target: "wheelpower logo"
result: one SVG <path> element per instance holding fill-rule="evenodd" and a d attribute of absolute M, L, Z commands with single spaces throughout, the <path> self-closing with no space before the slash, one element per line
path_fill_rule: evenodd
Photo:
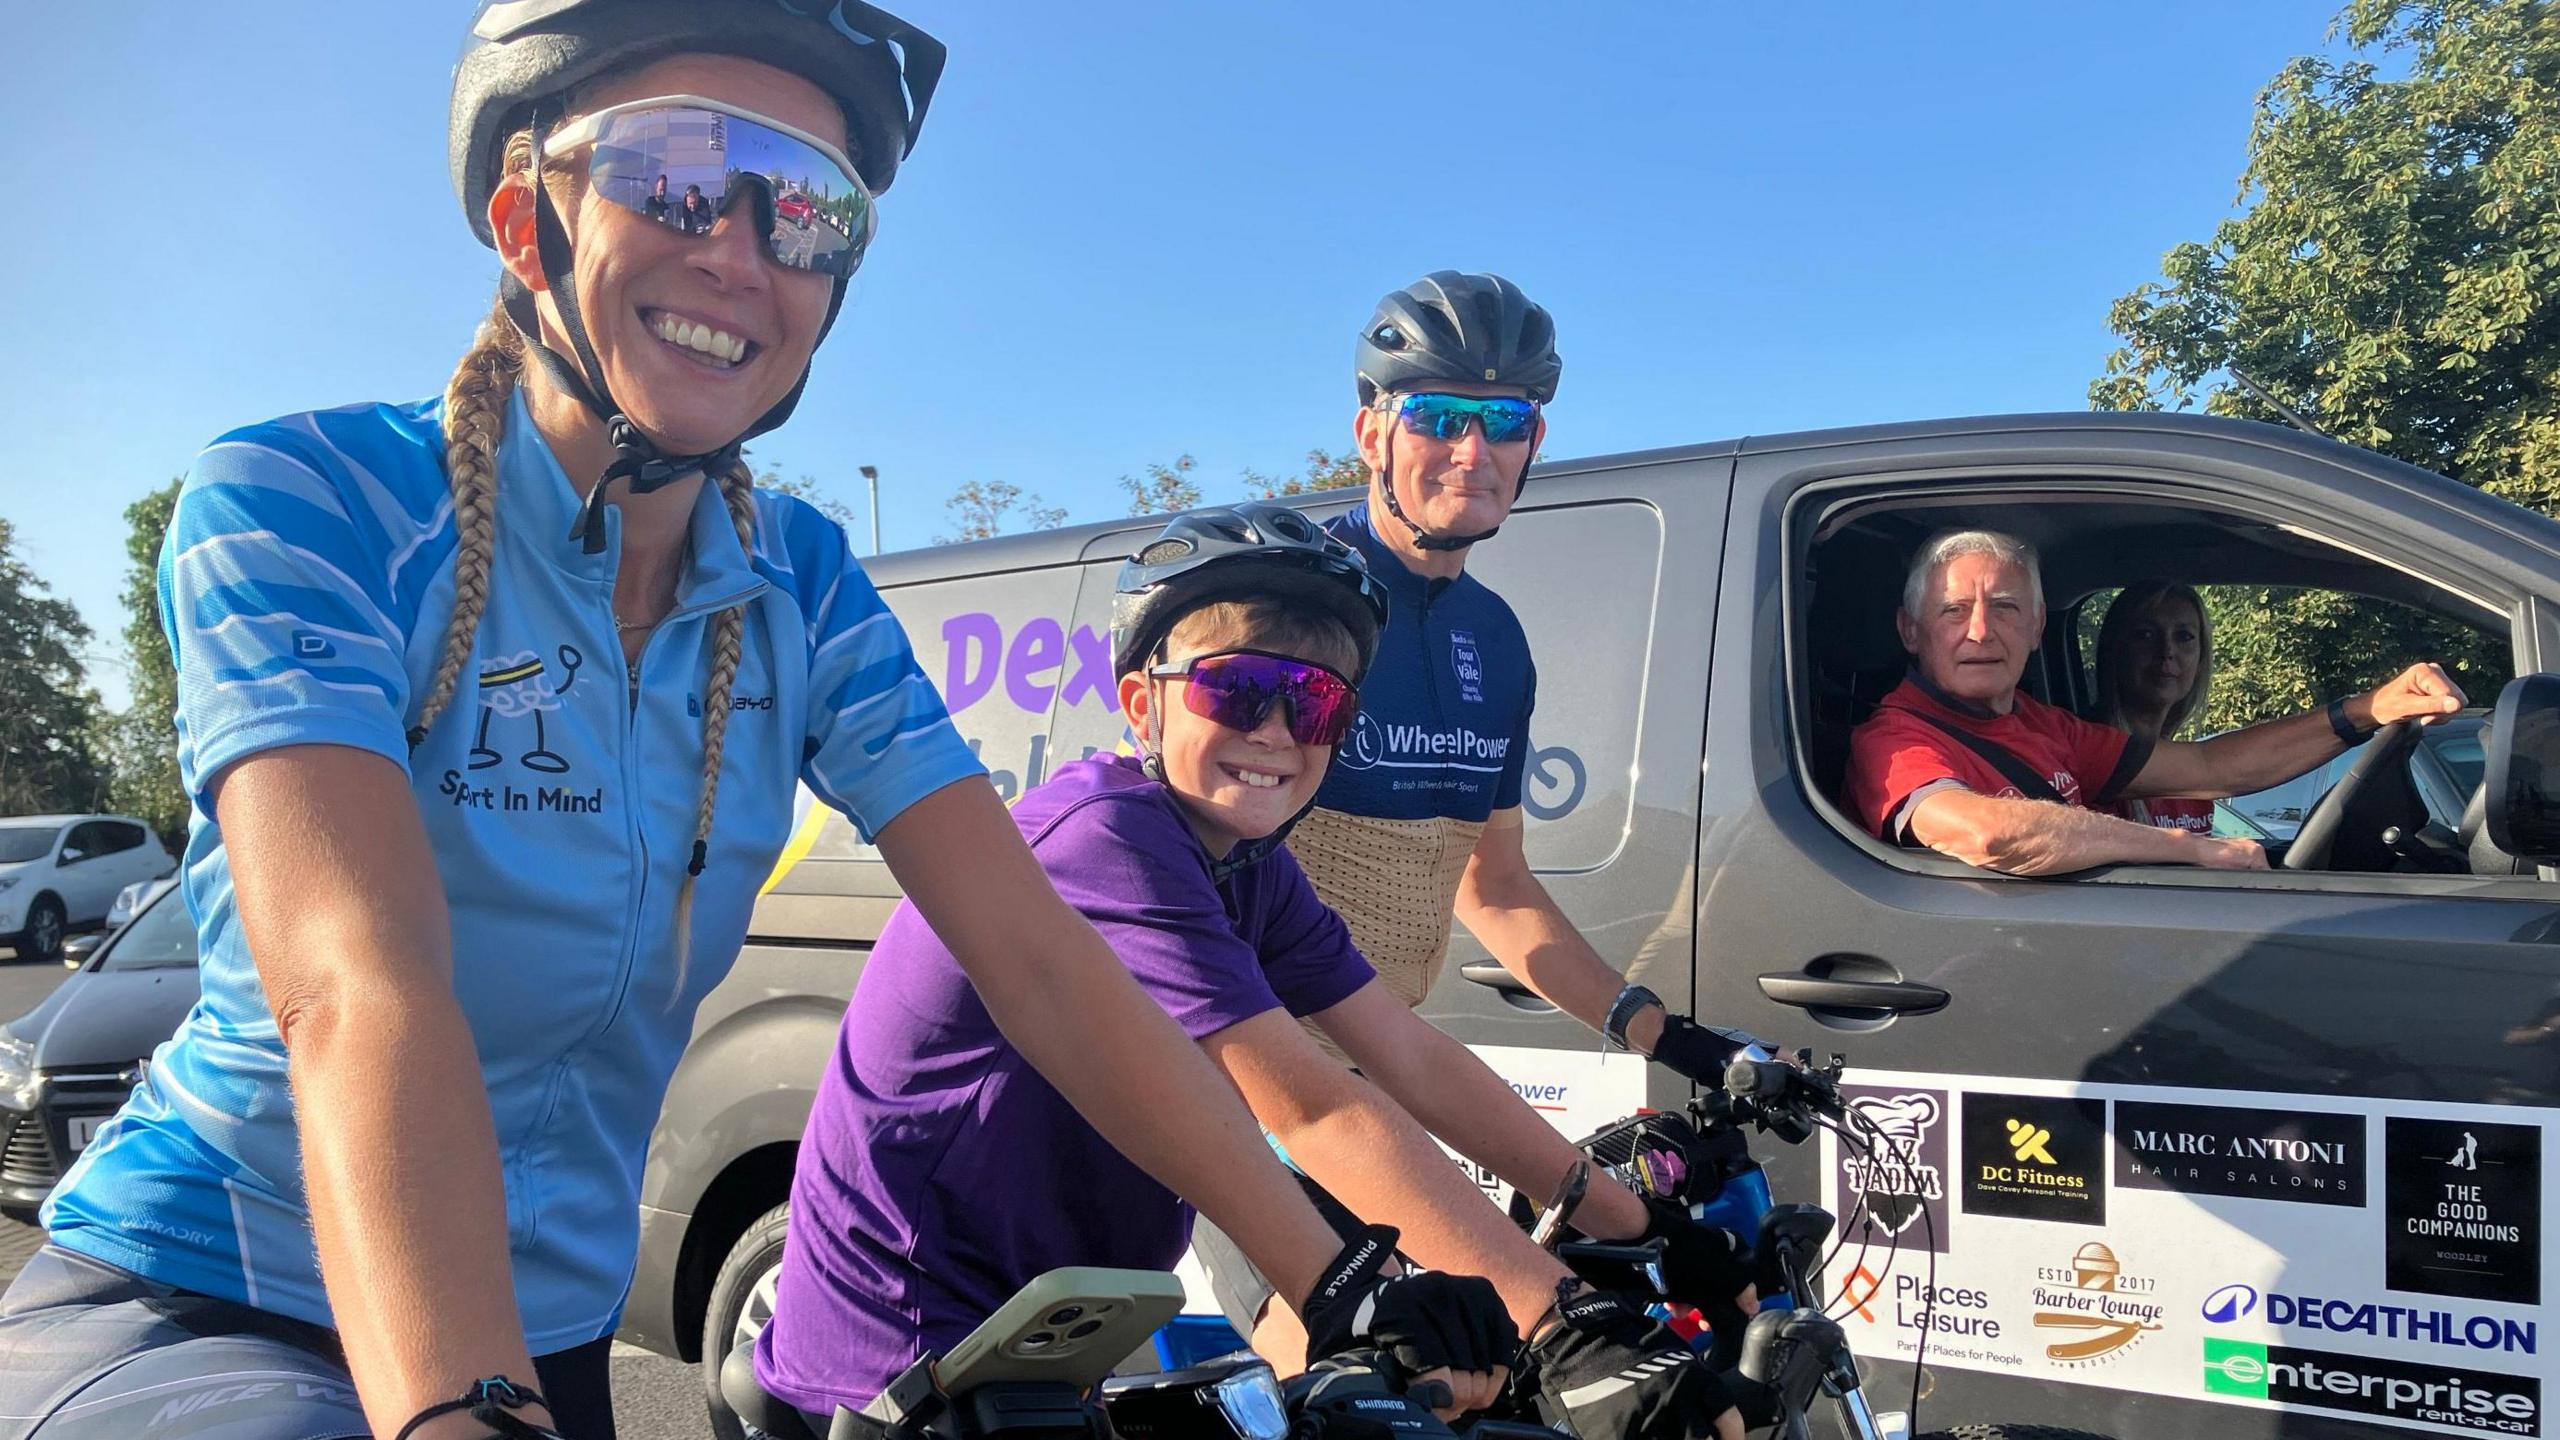
<path fill-rule="evenodd" d="M 2211 1292 L 2201 1304 L 2200 1313 L 2207 1322 L 2221 1326 L 2256 1321 L 2279 1330 L 2336 1333 L 2506 1354 L 2538 1354 L 2538 1324 L 2534 1321 L 2385 1301 L 2379 1302 L 2304 1294 L 2264 1293 L 2246 1283 L 2232 1283 Z"/>
<path fill-rule="evenodd" d="M 2202 1383 L 2208 1395 L 2258 1400 L 2386 1420 L 2522 1436 L 2541 1436 L 2539 1379 L 2535 1378 L 2207 1337 L 2203 1343 Z"/>

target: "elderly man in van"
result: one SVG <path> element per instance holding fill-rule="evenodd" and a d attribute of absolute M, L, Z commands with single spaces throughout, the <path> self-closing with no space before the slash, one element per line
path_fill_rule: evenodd
<path fill-rule="evenodd" d="M 1944 532 L 1923 546 L 1910 568 L 1896 622 L 1912 671 L 1854 733 L 1844 801 L 1851 814 L 1887 843 L 1927 848 L 1976 866 L 2021 876 L 2070 873 L 2109 863 L 2188 864 L 2224 869 L 2264 869 L 2266 854 L 2253 840 L 2224 839 L 2117 818 L 2098 809 L 2122 800 L 2164 796 L 2219 798 L 2261 790 L 2308 772 L 2400 719 L 2430 723 L 2461 710 L 2467 697 L 2439 665 L 2421 662 L 2374 690 L 2201 742 L 2151 742 L 2038 701 L 2017 688 L 2026 663 L 2043 635 L 2046 615 L 2035 551 L 2022 541 L 1995 531 Z"/>

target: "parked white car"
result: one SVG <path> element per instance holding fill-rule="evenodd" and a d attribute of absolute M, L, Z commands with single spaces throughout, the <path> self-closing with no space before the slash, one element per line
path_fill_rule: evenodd
<path fill-rule="evenodd" d="M 144 823 L 130 817 L 98 815 L 50 815 L 0 819 L 0 944 L 12 945 L 21 959 L 51 960 L 59 955 L 65 935 L 73 928 L 104 922 L 119 891 L 129 884 L 153 880 L 174 872 L 175 862 Z"/>

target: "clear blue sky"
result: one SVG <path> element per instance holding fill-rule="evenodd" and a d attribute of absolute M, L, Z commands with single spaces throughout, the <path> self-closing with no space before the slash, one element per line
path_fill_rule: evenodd
<path fill-rule="evenodd" d="M 1377 295 L 1435 267 L 1502 270 L 1555 312 L 1567 367 L 1547 449 L 1560 456 L 1907 417 L 2080 407 L 2110 345 L 2105 307 L 2230 211 L 2255 95 L 2288 57 L 2325 48 L 2331 0 L 1964 5 L 1657 3 L 1078 3 L 906 0 L 905 12 L 947 39 L 953 59 L 918 150 L 883 204 L 883 230 L 793 424 L 756 446 L 758 458 L 862 505 L 859 463 L 880 467 L 888 548 L 925 544 L 961 481 L 1010 480 L 1087 519 L 1121 512 L 1115 477 L 1191 452 L 1212 499 L 1233 497 L 1242 467 L 1280 473 L 1348 436 L 1351 339 Z M 17 334 L 0 409 L 13 448 L 0 496 L 25 558 L 98 628 L 94 679 L 119 704 L 121 509 L 227 428 L 292 410 L 436 392 L 487 305 L 497 267 L 465 229 L 445 175 L 444 112 L 464 0 L 266 0 L 43 5 L 17 27 L 0 133 L 46 137 L 46 154 L 14 171 L 6 307 Z"/>

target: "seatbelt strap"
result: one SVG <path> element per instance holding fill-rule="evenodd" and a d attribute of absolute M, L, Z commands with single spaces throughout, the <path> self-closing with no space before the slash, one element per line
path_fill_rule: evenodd
<path fill-rule="evenodd" d="M 1994 768 L 2027 798 L 2068 804 L 2047 778 L 2038 774 L 2012 751 L 1932 714 L 1906 706 L 1888 706 L 1893 709 L 1919 718 L 1953 738 Z"/>

